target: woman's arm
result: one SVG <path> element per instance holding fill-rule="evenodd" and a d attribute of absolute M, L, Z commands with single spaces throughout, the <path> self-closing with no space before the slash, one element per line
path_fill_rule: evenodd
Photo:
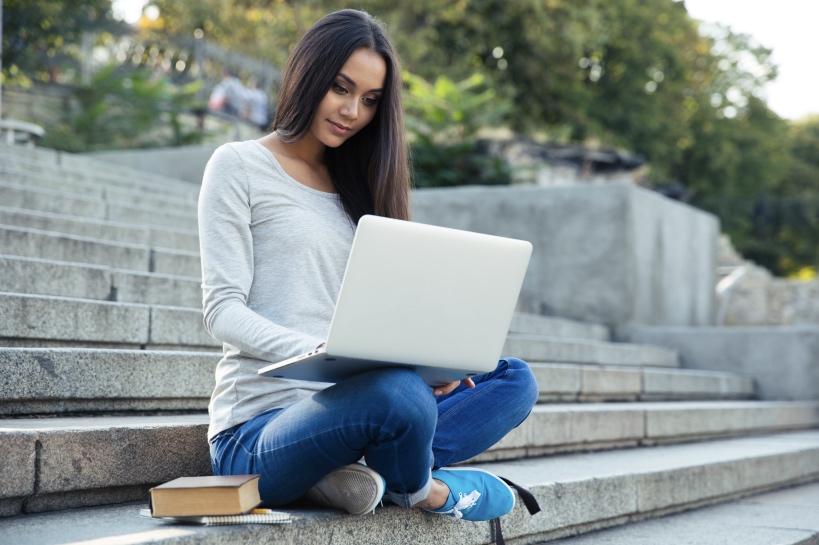
<path fill-rule="evenodd" d="M 324 340 L 301 333 L 272 322 L 248 308 L 247 301 L 254 275 L 253 241 L 251 231 L 251 207 L 247 175 L 241 157 L 230 145 L 219 147 L 206 167 L 199 199 L 199 228 L 202 275 L 204 325 L 210 335 L 239 349 L 250 356 L 267 361 L 278 361 L 314 349 Z"/>

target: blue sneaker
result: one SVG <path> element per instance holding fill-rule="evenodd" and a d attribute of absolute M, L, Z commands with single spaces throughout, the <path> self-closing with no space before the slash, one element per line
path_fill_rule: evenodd
<path fill-rule="evenodd" d="M 317 504 L 344 510 L 353 515 L 361 515 L 374 511 L 375 507 L 381 502 L 385 489 L 385 481 L 376 471 L 360 463 L 356 463 L 338 468 L 332 471 L 324 477 L 305 494 L 304 498 Z"/>
<path fill-rule="evenodd" d="M 515 497 L 508 485 L 496 476 L 486 471 L 474 468 L 449 468 L 432 471 L 432 478 L 439 480 L 448 486 L 450 490 L 450 495 L 444 506 L 430 512 L 448 515 L 458 519 L 473 521 L 488 521 L 502 516 L 510 512 L 515 507 Z"/>

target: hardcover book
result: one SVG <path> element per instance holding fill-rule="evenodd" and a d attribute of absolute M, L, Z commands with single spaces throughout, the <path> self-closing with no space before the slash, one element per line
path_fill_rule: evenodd
<path fill-rule="evenodd" d="M 150 489 L 151 511 L 154 517 L 203 516 L 208 515 L 235 515 L 248 512 L 261 503 L 258 487 L 259 475 L 235 475 L 228 476 L 182 477 Z"/>

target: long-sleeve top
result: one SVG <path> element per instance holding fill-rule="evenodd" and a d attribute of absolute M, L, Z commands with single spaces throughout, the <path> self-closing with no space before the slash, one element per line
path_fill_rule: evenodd
<path fill-rule="evenodd" d="M 287 174 L 270 151 L 255 140 L 223 145 L 216 150 L 206 166 L 200 195 L 198 213 L 202 275 L 204 325 L 209 334 L 223 342 L 223 356 L 216 368 L 216 383 L 209 407 L 210 418 L 209 439 L 221 431 L 246 421 L 265 410 L 288 405 L 324 388 L 330 384 L 262 377 L 257 374 L 259 367 L 316 349 L 326 338 L 356 228 L 345 212 L 338 195 L 319 191 L 302 184 Z"/>

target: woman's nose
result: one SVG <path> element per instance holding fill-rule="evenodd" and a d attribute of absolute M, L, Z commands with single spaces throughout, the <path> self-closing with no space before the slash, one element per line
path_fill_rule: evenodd
<path fill-rule="evenodd" d="M 345 101 L 342 107 L 341 112 L 343 116 L 349 119 L 356 120 L 358 113 L 358 99 L 351 99 Z"/>

